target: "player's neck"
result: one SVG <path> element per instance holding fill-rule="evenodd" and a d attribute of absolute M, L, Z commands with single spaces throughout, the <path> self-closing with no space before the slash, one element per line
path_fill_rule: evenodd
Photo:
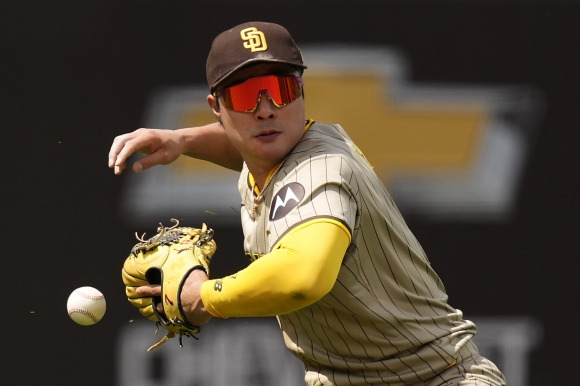
<path fill-rule="evenodd" d="M 257 173 L 250 169 L 250 173 L 249 178 L 250 183 L 253 188 L 254 193 L 257 197 L 268 185 L 271 180 L 280 168 L 284 162 L 284 160 L 272 168 L 270 168 L 267 172 Z"/>

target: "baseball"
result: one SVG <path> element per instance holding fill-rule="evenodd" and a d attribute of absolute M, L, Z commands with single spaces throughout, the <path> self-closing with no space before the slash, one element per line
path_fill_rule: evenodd
<path fill-rule="evenodd" d="M 75 322 L 80 325 L 86 326 L 95 324 L 101 320 L 105 313 L 106 309 L 106 301 L 104 295 L 98 290 L 90 286 L 86 286 L 75 289 L 70 295 L 67 302 L 67 308 L 69 317 Z"/>

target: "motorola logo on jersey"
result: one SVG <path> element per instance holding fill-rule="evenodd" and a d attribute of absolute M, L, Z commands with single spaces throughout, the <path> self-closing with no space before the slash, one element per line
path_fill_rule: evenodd
<path fill-rule="evenodd" d="M 274 196 L 269 217 L 271 221 L 277 220 L 282 218 L 298 205 L 304 196 L 305 192 L 304 187 L 298 183 L 290 183 L 290 184 L 283 186 Z"/>

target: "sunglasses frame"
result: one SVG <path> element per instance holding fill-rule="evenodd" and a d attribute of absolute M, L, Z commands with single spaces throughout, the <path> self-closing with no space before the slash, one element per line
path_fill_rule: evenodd
<path fill-rule="evenodd" d="M 269 75 L 266 75 L 249 78 L 239 83 L 234 84 L 215 91 L 212 95 L 217 98 L 221 96 L 223 101 L 223 105 L 230 110 L 238 112 L 244 112 L 251 113 L 255 112 L 261 99 L 263 94 L 278 108 L 283 107 L 294 101 L 303 95 L 303 84 L 302 77 L 297 75 L 282 75 L 273 74 Z M 239 86 L 248 81 L 258 78 L 265 78 L 267 77 L 286 78 L 290 78 L 294 80 L 298 89 L 295 97 L 286 103 L 282 103 L 280 104 L 275 101 L 267 88 L 265 89 L 257 90 L 257 93 L 254 106 L 253 108 L 244 110 L 238 110 L 234 108 L 232 103 L 226 103 L 226 94 L 229 89 L 233 87 Z"/>

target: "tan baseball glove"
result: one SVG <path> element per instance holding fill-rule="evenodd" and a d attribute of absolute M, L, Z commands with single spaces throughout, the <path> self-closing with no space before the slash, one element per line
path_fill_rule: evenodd
<path fill-rule="evenodd" d="M 180 296 L 182 286 L 189 273 L 195 269 L 203 269 L 209 276 L 209 269 L 210 261 L 217 247 L 213 237 L 213 231 L 204 224 L 201 229 L 188 227 L 179 227 L 179 220 L 172 219 L 174 226 L 165 228 L 161 223 L 155 236 L 145 240 L 145 234 L 140 237 L 136 234 L 138 242 L 132 249 L 131 253 L 125 261 L 122 271 L 122 278 L 126 288 L 126 294 L 130 303 L 137 307 L 142 315 L 168 331 L 167 335 L 148 349 L 149 352 L 179 334 L 179 342 L 182 347 L 182 336 L 198 338 L 194 335 L 200 331 L 200 327 L 189 324 L 181 307 Z M 137 287 L 150 284 L 161 284 L 162 294 L 158 297 L 141 297 L 136 292 Z M 162 304 L 163 312 L 157 310 L 158 304 Z"/>

